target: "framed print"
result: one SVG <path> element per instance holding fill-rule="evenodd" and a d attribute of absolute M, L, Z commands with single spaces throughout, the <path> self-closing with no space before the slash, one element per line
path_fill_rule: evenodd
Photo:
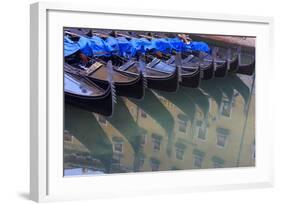
<path fill-rule="evenodd" d="M 273 182 L 272 169 L 272 137 L 270 133 L 270 114 L 262 107 L 270 107 L 267 89 L 270 89 L 270 80 L 274 70 L 272 66 L 272 19 L 267 17 L 256 17 L 169 11 L 140 10 L 119 8 L 97 8 L 93 5 L 48 3 L 36 3 L 31 6 L 31 152 L 31 180 L 30 195 L 32 200 L 41 201 L 64 200 L 165 193 L 271 186 Z M 266 68 L 272 68 L 272 72 L 267 72 Z"/>

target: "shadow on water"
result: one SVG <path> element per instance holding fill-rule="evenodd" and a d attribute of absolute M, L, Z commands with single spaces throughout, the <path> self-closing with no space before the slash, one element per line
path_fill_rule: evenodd
<path fill-rule="evenodd" d="M 199 107 L 203 114 L 203 115 L 205 119 L 208 115 L 210 107 L 210 105 L 209 101 L 208 96 L 203 93 L 200 89 L 196 88 L 197 89 L 192 88 L 182 87 L 183 91 L 185 92 L 185 96 L 190 99 Z"/>
<path fill-rule="evenodd" d="M 234 94 L 234 90 L 233 88 L 227 80 L 228 80 L 228 77 L 227 77 L 223 79 L 216 79 L 216 81 L 214 81 L 214 84 L 218 86 L 225 96 L 228 98 L 229 102 L 232 102 L 233 100 Z"/>
<path fill-rule="evenodd" d="M 227 81 L 232 87 L 232 88 L 237 90 L 243 98 L 244 100 L 244 104 L 246 107 L 248 103 L 250 98 L 251 93 L 250 92 L 250 88 L 236 75 L 230 75 L 227 77 Z"/>
<path fill-rule="evenodd" d="M 224 94 L 227 97 L 230 102 L 233 100 L 234 94 L 234 90 L 237 90 L 239 94 L 243 97 L 245 107 L 248 104 L 250 96 L 250 88 L 236 75 L 230 74 L 225 77 L 226 78 L 220 79 L 212 79 L 207 81 L 203 81 L 201 84 L 200 88 L 205 92 L 209 94 L 215 101 L 220 108 L 223 98 Z"/>
<path fill-rule="evenodd" d="M 174 120 L 172 115 L 171 114 L 160 101 L 151 90 L 147 89 L 146 90 L 144 99 L 140 101 L 140 100 L 131 99 L 137 106 L 143 110 L 148 114 L 156 121 L 159 123 L 162 128 L 166 130 L 166 132 L 170 135 L 174 127 Z"/>
<path fill-rule="evenodd" d="M 82 109 L 66 104 L 65 107 L 65 114 L 64 118 L 65 128 L 67 130 L 77 138 L 81 143 L 87 147 L 91 154 L 102 162 L 105 166 L 106 172 L 110 172 L 111 161 L 113 153 L 112 145 L 103 129 L 100 126 L 96 119 L 91 112 L 86 111 Z"/>
<path fill-rule="evenodd" d="M 143 130 L 139 127 L 130 113 L 128 108 L 124 102 L 125 101 L 121 98 L 117 98 L 117 103 L 115 107 L 115 111 L 113 116 L 107 119 L 115 129 L 117 129 L 128 141 L 133 149 L 134 153 L 133 171 L 137 171 L 137 157 L 141 154 L 142 150 L 141 143 L 141 134 L 143 134 Z"/>
<path fill-rule="evenodd" d="M 141 130 L 140 128 L 134 120 L 123 100 L 122 98 L 118 98 L 117 103 L 115 107 L 114 115 L 111 117 L 106 119 L 112 124 L 113 128 L 114 127 L 125 136 L 125 137 L 131 145 L 134 151 L 138 152 L 140 140 Z"/>
<path fill-rule="evenodd" d="M 170 157 L 172 150 L 173 136 L 173 132 L 175 124 L 174 119 L 170 112 L 167 109 L 160 101 L 158 97 L 150 90 L 146 88 L 144 99 L 140 101 L 140 100 L 131 99 L 137 106 L 143 110 L 153 118 L 166 132 L 168 137 L 167 153 Z"/>
<path fill-rule="evenodd" d="M 185 118 L 184 121 L 188 121 L 189 119 L 192 123 L 193 122 L 195 117 L 196 107 L 195 103 L 188 97 L 187 98 L 186 93 L 183 88 L 184 87 L 180 87 L 176 93 L 172 93 L 160 91 L 154 91 L 158 94 L 168 100 L 180 109 L 185 113 L 185 116 L 182 117 Z"/>

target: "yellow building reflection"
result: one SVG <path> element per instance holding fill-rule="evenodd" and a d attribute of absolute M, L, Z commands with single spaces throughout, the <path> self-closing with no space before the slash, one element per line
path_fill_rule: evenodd
<path fill-rule="evenodd" d="M 79 152 L 83 148 L 84 152 L 89 153 L 95 160 L 100 162 L 99 171 L 107 173 L 116 173 L 146 171 L 158 171 L 232 167 L 255 166 L 255 102 L 254 83 L 252 77 L 239 77 L 230 75 L 223 79 L 216 79 L 202 82 L 200 89 L 190 89 L 182 87 L 175 93 L 171 93 L 147 90 L 143 100 L 137 100 L 125 98 L 118 98 L 113 117 L 107 118 L 91 113 L 87 117 L 92 118 L 90 128 L 80 122 L 69 123 L 66 127 L 67 132 L 72 134 L 76 138 L 69 147 L 69 141 L 65 140 L 65 152 Z M 74 116 L 69 115 L 68 118 L 86 118 L 82 116 L 79 110 Z M 87 128 L 87 132 L 79 130 L 80 125 L 80 129 Z M 72 119 L 64 119 L 68 121 L 76 121 Z M 69 166 L 65 162 L 65 170 Z M 83 123 L 89 123 L 86 119 Z"/>

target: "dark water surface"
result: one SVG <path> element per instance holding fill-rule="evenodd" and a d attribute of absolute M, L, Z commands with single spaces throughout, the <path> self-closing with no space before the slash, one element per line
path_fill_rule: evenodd
<path fill-rule="evenodd" d="M 118 98 L 113 117 L 108 118 L 65 104 L 64 158 L 64 176 L 79 175 L 92 175 L 114 173 L 177 170 L 235 167 L 255 166 L 255 100 L 254 81 L 252 76 L 230 75 L 222 79 L 217 78 L 207 81 L 203 81 L 199 89 L 191 89 L 182 87 L 175 93 L 170 93 L 153 90 L 147 90 L 143 100 L 138 100 L 126 98 Z"/>

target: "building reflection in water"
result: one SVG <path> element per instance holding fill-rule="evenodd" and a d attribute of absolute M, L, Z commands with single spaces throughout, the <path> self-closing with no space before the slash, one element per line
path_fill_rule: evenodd
<path fill-rule="evenodd" d="M 230 75 L 223 79 L 215 79 L 202 82 L 199 89 L 190 89 L 182 87 L 175 93 L 147 90 L 143 100 L 138 100 L 126 98 L 118 98 L 112 118 L 108 118 L 65 104 L 64 158 L 64 176 L 75 175 L 94 175 L 108 173 L 115 173 L 196 169 L 255 166 L 255 98 L 253 77 Z"/>

